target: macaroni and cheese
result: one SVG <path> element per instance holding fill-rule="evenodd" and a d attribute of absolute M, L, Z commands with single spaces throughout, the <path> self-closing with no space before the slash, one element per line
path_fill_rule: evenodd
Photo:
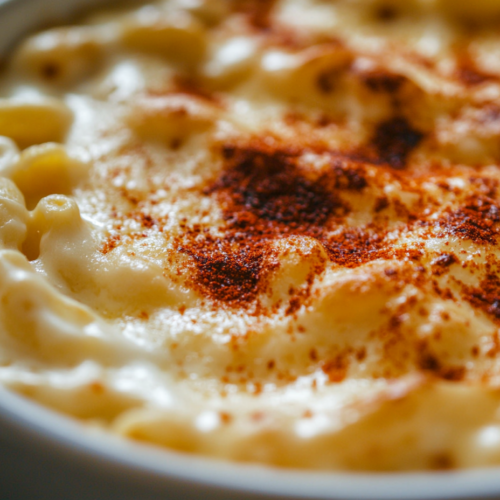
<path fill-rule="evenodd" d="M 95 13 L 77 25 L 46 30 L 23 41 L 5 65 L 0 84 L 0 384 L 80 421 L 99 432 L 103 430 L 166 448 L 224 459 L 307 469 L 390 471 L 500 465 L 500 45 L 498 0 L 336 0 L 173 0 Z"/>

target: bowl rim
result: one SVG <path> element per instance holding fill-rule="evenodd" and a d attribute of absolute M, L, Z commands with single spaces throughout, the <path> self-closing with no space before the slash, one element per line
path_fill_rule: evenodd
<path fill-rule="evenodd" d="M 500 497 L 500 476 L 498 468 L 448 471 L 440 472 L 379 473 L 337 472 L 319 472 L 243 463 L 233 463 L 211 458 L 183 453 L 129 440 L 105 431 L 86 426 L 76 420 L 46 408 L 0 386 L 0 426 L 3 431 L 16 436 L 18 444 L 28 443 L 32 447 L 42 446 L 48 448 L 58 456 L 84 466 L 98 466 L 101 471 L 105 470 L 124 473 L 140 482 L 152 480 L 160 488 L 174 482 L 181 486 L 202 487 L 237 494 L 251 494 L 273 498 L 332 500 L 336 499 L 359 500 L 493 499 Z"/>
<path fill-rule="evenodd" d="M 99 431 L 33 402 L 0 386 L 0 433 L 15 435 L 18 444 L 32 447 L 43 446 L 58 456 L 84 466 L 99 466 L 100 470 L 124 473 L 141 483 L 146 480 L 160 487 L 175 483 L 182 487 L 196 487 L 238 494 L 247 494 L 262 498 L 277 498 L 330 500 L 337 499 L 353 500 L 468 499 L 487 499 L 500 498 L 500 470 L 496 468 L 434 472 L 390 473 L 322 472 L 293 469 L 284 469 L 263 465 L 228 462 L 201 456 L 187 454 L 131 441 L 104 431 Z M 50 20 L 57 21 L 82 9 L 113 2 L 101 0 L 57 0 L 0 0 L 0 52 L 11 46 L 22 35 Z M 48 9 L 43 16 L 29 15 L 20 22 L 21 13 L 26 14 L 35 6 L 46 8 L 47 4 L 60 8 Z"/>

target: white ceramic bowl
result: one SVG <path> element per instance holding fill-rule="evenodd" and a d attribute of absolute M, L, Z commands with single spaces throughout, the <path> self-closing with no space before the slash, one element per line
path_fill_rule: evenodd
<path fill-rule="evenodd" d="M 139 445 L 110 436 L 100 434 L 4 390 L 0 389 L 0 500 L 30 499 L 37 500 L 100 500 L 215 499 L 219 500 L 282 499 L 355 499 L 359 500 L 460 499 L 483 499 L 500 498 L 500 469 L 439 473 L 399 474 L 379 474 L 315 473 L 227 463 L 184 455 Z M 84 8 L 106 4 L 105 0 L 0 0 L 0 54 L 5 54 L 19 38 L 37 27 L 64 20 Z"/>

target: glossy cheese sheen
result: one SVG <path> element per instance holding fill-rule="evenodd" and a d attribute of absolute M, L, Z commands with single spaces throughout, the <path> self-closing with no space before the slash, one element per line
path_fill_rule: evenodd
<path fill-rule="evenodd" d="M 500 463 L 500 232 L 500 39 L 495 27 L 500 17 L 500 2 L 431 0 L 405 2 L 365 0 L 171 1 L 94 14 L 72 27 L 54 28 L 32 36 L 20 45 L 8 61 L 0 85 L 0 382 L 13 390 L 94 427 L 167 448 L 230 460 L 309 469 L 389 471 L 466 468 Z"/>

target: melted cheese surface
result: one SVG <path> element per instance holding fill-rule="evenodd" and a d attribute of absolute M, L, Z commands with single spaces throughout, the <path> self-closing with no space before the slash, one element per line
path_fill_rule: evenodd
<path fill-rule="evenodd" d="M 394 471 L 488 466 L 500 464 L 500 71 L 499 0 L 409 0 L 277 0 L 273 2 L 216 0 L 172 0 L 94 14 L 78 25 L 51 29 L 26 39 L 10 58 L 0 85 L 0 384 L 95 427 L 171 449 L 237 461 L 322 470 Z"/>

